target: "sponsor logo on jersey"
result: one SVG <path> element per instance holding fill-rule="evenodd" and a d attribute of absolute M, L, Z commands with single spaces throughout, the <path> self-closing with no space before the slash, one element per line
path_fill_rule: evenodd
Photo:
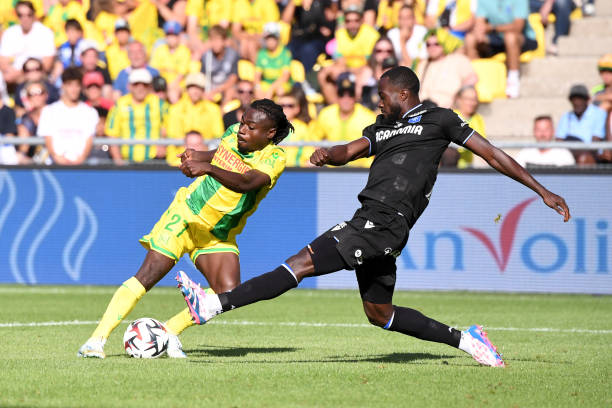
<path fill-rule="evenodd" d="M 414 134 L 421 135 L 424 126 L 418 125 L 409 125 L 404 127 L 396 129 L 390 130 L 388 129 L 384 130 L 380 130 L 376 132 L 376 142 L 378 142 L 386 140 L 397 135 L 406 134 Z"/>
<path fill-rule="evenodd" d="M 364 227 L 366 229 L 370 229 L 375 227 L 374 223 L 373 223 L 369 220 L 367 220 Z"/>
<path fill-rule="evenodd" d="M 222 168 L 222 169 L 243 174 L 252 169 L 240 159 L 237 154 L 226 148 L 225 144 L 220 144 L 214 156 L 212 164 Z"/>
<path fill-rule="evenodd" d="M 412 124 L 420 122 L 422 115 L 418 115 L 420 116 L 412 117 L 410 117 L 407 122 Z"/>
<path fill-rule="evenodd" d="M 339 230 L 343 228 L 347 225 L 346 222 L 341 222 L 331 229 L 331 231 L 335 231 Z"/>

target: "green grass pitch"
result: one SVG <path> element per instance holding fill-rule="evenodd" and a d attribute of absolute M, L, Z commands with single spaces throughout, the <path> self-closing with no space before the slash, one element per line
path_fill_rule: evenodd
<path fill-rule="evenodd" d="M 474 322 L 485 325 L 490 337 L 504 355 L 508 365 L 505 369 L 482 367 L 464 353 L 444 345 L 425 342 L 368 326 L 356 291 L 295 290 L 275 300 L 252 305 L 218 317 L 208 325 L 189 328 L 181 336 L 189 360 L 139 360 L 126 357 L 121 343 L 126 324 L 120 325 L 107 342 L 105 360 L 76 358 L 76 350 L 88 337 L 115 289 L 108 287 L 29 287 L 0 285 L 0 407 L 28 406 L 89 407 L 318 407 L 461 407 L 466 406 L 517 407 L 591 407 L 612 406 L 612 296 L 534 295 L 448 292 L 397 292 L 393 303 L 415 308 L 436 319 L 463 329 Z M 176 288 L 155 288 L 139 303 L 127 320 L 147 316 L 165 320 L 185 305 Z M 73 324 L 44 325 L 40 322 L 69 322 Z"/>

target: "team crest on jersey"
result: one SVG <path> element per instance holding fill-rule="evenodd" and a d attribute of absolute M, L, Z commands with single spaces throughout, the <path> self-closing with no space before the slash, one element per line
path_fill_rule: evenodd
<path fill-rule="evenodd" d="M 420 116 L 412 117 L 408 120 L 408 123 L 415 124 L 413 123 L 417 123 L 421 121 L 422 115 L 418 115 Z"/>

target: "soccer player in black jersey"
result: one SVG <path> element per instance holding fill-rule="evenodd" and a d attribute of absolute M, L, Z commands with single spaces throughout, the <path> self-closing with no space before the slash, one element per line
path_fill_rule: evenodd
<path fill-rule="evenodd" d="M 464 331 L 459 331 L 430 318 L 415 310 L 391 304 L 396 277 L 396 258 L 407 243 L 409 232 L 426 207 L 437 175 L 440 158 L 450 142 L 466 147 L 487 161 L 493 168 L 525 185 L 541 196 L 544 203 L 562 215 L 565 222 L 570 219 L 570 211 L 563 198 L 550 192 L 540 184 L 523 168 L 505 153 L 492 145 L 468 126 L 459 116 L 450 110 L 418 101 L 419 81 L 413 71 L 405 67 L 396 67 L 382 75 L 379 85 L 381 113 L 375 123 L 365 128 L 362 137 L 347 144 L 315 150 L 310 160 L 315 165 L 342 165 L 359 158 L 374 155 L 367 184 L 358 197 L 362 205 L 351 220 L 338 224 L 318 237 L 276 269 L 245 282 L 230 292 L 214 295 L 207 294 L 183 272 L 179 272 L 177 279 L 195 322 L 201 324 L 218 314 L 262 300 L 274 298 L 295 287 L 306 277 L 323 275 L 344 269 L 355 269 L 365 314 L 373 325 L 426 340 L 447 344 L 469 353 L 481 364 L 492 366 L 504 366 L 504 361 L 480 326 L 475 325 Z"/>

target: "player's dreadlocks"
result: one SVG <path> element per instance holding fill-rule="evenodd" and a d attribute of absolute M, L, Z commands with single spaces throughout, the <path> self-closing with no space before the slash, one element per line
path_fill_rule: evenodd
<path fill-rule="evenodd" d="M 403 66 L 397 66 L 385 72 L 380 78 L 387 77 L 390 82 L 394 85 L 402 88 L 407 89 L 414 95 L 418 95 L 420 87 L 419 80 L 416 74 L 410 68 Z"/>
<path fill-rule="evenodd" d="M 269 99 L 260 99 L 253 102 L 250 106 L 250 108 L 263 112 L 270 120 L 274 122 L 276 129 L 275 135 L 272 141 L 275 145 L 279 143 L 288 136 L 290 131 L 294 131 L 293 125 L 289 122 L 284 113 L 281 106 Z"/>

